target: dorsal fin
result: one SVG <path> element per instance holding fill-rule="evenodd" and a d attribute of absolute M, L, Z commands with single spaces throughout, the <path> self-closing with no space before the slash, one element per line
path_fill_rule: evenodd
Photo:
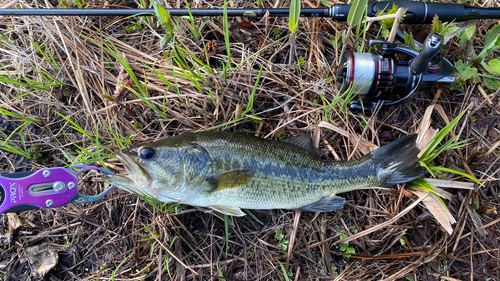
<path fill-rule="evenodd" d="M 281 140 L 282 142 L 286 142 L 300 147 L 305 149 L 320 157 L 322 156 L 322 151 L 319 149 L 314 147 L 313 141 L 309 133 L 305 133 L 305 134 L 294 136 Z"/>
<path fill-rule="evenodd" d="M 223 173 L 207 179 L 207 180 L 212 187 L 209 192 L 213 192 L 232 188 L 241 186 L 249 182 L 253 178 L 254 174 L 250 170 L 246 169 L 240 169 L 238 170 L 234 170 Z"/>

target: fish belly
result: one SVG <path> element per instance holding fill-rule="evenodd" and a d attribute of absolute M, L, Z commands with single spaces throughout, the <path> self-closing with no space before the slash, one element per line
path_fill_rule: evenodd
<path fill-rule="evenodd" d="M 211 192 L 211 186 L 204 186 L 199 192 L 188 201 L 183 202 L 187 204 L 206 207 L 216 205 L 227 205 L 241 208 L 252 209 L 273 209 L 277 208 L 288 209 L 297 209 L 318 201 L 325 197 L 331 196 L 339 193 L 372 186 L 371 184 L 376 177 L 372 179 L 356 179 L 330 180 L 319 183 L 299 181 L 285 181 L 281 178 L 271 179 L 268 177 L 257 176 L 248 183 L 244 185 L 234 188 Z"/>

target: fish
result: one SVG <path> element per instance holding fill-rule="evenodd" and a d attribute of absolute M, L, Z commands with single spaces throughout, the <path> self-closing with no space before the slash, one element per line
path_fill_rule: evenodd
<path fill-rule="evenodd" d="M 418 155 L 420 151 L 416 146 L 416 135 L 409 135 L 381 147 L 358 159 L 349 161 L 330 161 L 321 158 L 321 150 L 315 148 L 309 134 L 304 134 L 279 141 L 273 141 L 247 134 L 212 131 L 204 131 L 177 135 L 151 143 L 134 146 L 116 153 L 116 158 L 122 162 L 125 167 L 125 173 L 104 176 L 104 181 L 117 187 L 140 195 L 148 195 L 162 202 L 172 202 L 208 208 L 221 214 L 236 216 L 244 216 L 242 209 L 288 209 L 315 212 L 328 212 L 343 208 L 346 199 L 336 195 L 344 192 L 375 187 L 383 187 L 407 182 L 421 177 L 428 172 L 420 164 Z"/>

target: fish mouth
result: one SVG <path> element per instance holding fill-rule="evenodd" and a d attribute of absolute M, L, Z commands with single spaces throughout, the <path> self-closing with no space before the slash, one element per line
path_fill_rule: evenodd
<path fill-rule="evenodd" d="M 136 161 L 129 155 L 128 151 L 121 151 L 116 154 L 116 158 L 124 165 L 125 169 L 125 173 L 116 174 L 112 175 L 104 175 L 104 179 L 107 183 L 112 184 L 118 187 L 123 187 L 127 189 L 135 189 L 138 187 L 146 187 L 150 185 L 152 181 L 152 177 L 150 173 L 144 168 L 142 164 Z"/>

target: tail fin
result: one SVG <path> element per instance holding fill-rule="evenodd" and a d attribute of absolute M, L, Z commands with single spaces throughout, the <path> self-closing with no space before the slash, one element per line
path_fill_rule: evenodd
<path fill-rule="evenodd" d="M 370 154 L 374 162 L 378 163 L 378 178 L 381 182 L 383 186 L 387 186 L 400 183 L 404 183 L 418 178 L 427 173 L 426 169 L 420 165 L 418 155 L 420 151 L 416 146 L 417 135 L 413 134 L 402 138 L 384 146 L 374 151 Z"/>

